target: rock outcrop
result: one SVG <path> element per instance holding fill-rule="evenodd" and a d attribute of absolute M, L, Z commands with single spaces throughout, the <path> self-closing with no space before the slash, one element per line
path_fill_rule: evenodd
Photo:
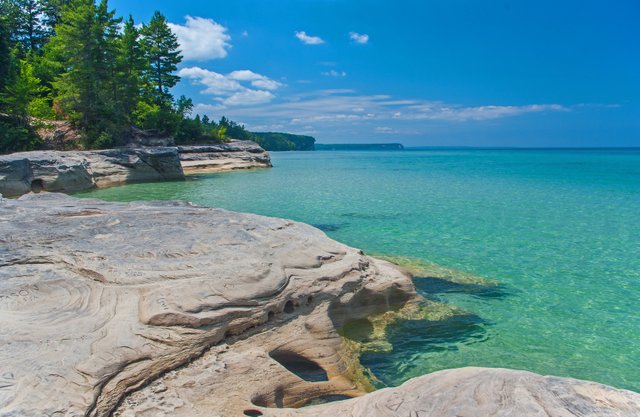
<path fill-rule="evenodd" d="M 110 203 L 48 193 L 30 194 L 17 200 L 0 199 L 0 416 L 230 417 L 235 416 L 308 417 L 467 416 L 640 416 L 640 395 L 588 382 L 501 369 L 466 368 L 435 373 L 409 381 L 402 386 L 365 394 L 369 388 L 355 351 L 340 337 L 339 330 L 348 320 L 362 318 L 411 303 L 416 297 L 410 277 L 392 265 L 334 241 L 315 228 L 296 222 L 175 203 Z M 358 397 L 314 406 L 314 401 Z"/>
<path fill-rule="evenodd" d="M 98 151 L 40 151 L 17 153 L 0 156 L 0 192 L 8 197 L 17 196 L 30 192 L 49 191 L 74 192 L 99 187 L 105 187 L 130 182 L 169 180 L 179 180 L 184 178 L 176 148 L 147 148 L 145 149 L 118 149 Z"/>
<path fill-rule="evenodd" d="M 254 142 L 250 141 L 233 141 L 228 143 L 211 145 L 183 146 L 179 146 L 178 150 L 183 168 L 186 174 L 193 173 L 216 172 L 259 167 L 271 167 L 271 163 L 269 155 L 265 150 Z"/>
<path fill-rule="evenodd" d="M 127 148 L 93 151 L 41 151 L 17 153 L 0 156 L 0 193 L 8 197 L 18 196 L 31 192 L 48 191 L 69 193 L 96 188 L 106 187 L 125 183 L 184 179 L 185 173 L 212 172 L 271 166 L 269 154 L 252 141 L 233 141 L 227 144 L 201 146 L 171 147 Z"/>
<path fill-rule="evenodd" d="M 226 398 L 218 398 L 225 416 L 237 415 L 255 402 L 265 405 L 296 405 L 313 396 L 316 383 L 302 380 L 283 366 L 317 367 L 325 375 L 316 392 L 361 395 L 364 387 L 353 382 L 359 372 L 336 332 L 345 318 L 362 317 L 398 306 L 415 296 L 410 278 L 386 262 L 371 259 L 357 250 L 333 241 L 316 228 L 295 222 L 174 203 L 142 203 L 122 204 L 75 198 L 60 194 L 40 193 L 0 202 L 0 416 L 109 416 L 125 396 L 167 372 L 184 366 L 207 352 L 225 352 L 235 359 L 237 375 L 263 379 L 259 381 L 245 380 L 225 380 L 225 363 L 205 363 L 203 374 L 219 387 L 227 385 Z M 148 410 L 143 415 L 160 415 Z M 238 347 L 227 345 L 238 340 Z"/>

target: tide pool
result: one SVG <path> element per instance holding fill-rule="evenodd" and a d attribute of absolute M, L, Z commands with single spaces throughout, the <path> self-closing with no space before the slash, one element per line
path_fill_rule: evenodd
<path fill-rule="evenodd" d="M 293 219 L 315 225 L 337 240 L 362 249 L 369 254 L 403 258 L 407 262 L 432 263 L 498 283 L 489 289 L 468 285 L 453 285 L 428 276 L 415 278 L 417 288 L 428 299 L 457 306 L 466 312 L 440 321 L 404 320 L 387 329 L 392 351 L 364 353 L 362 361 L 384 385 L 397 385 L 412 377 L 443 369 L 466 366 L 504 367 L 591 380 L 640 392 L 640 150 L 411 150 L 386 152 L 314 152 L 272 153 L 273 169 L 192 176 L 187 182 L 142 183 L 94 191 L 77 195 L 115 201 L 182 199 L 202 205 Z"/>

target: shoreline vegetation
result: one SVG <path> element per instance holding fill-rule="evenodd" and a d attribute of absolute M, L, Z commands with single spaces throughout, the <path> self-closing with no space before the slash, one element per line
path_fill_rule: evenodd
<path fill-rule="evenodd" d="M 175 98 L 170 91 L 180 80 L 177 70 L 182 58 L 176 36 L 171 30 L 163 14 L 156 10 L 149 22 L 136 22 L 132 16 L 118 17 L 105 0 L 96 3 L 92 0 L 0 0 L 0 154 L 34 150 L 89 150 L 138 145 L 192 145 L 225 143 L 231 139 L 251 140 L 270 150 L 312 150 L 314 141 L 313 137 L 275 132 L 250 132 L 242 125 L 222 116 L 217 123 L 205 115 L 192 115 L 193 101 L 185 96 Z"/>

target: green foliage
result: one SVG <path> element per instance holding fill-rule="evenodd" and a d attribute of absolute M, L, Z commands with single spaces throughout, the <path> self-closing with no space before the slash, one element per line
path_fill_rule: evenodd
<path fill-rule="evenodd" d="M 134 113 L 134 119 L 137 125 L 146 130 L 156 131 L 158 133 L 162 135 L 172 136 L 176 134 L 180 125 L 181 119 L 181 115 L 172 109 L 166 109 L 154 103 L 149 103 L 142 101 L 138 103 L 138 104 Z"/>
<path fill-rule="evenodd" d="M 147 92 L 152 101 L 157 105 L 164 108 L 168 108 L 172 105 L 173 98 L 169 91 L 181 78 L 175 74 L 178 65 L 182 60 L 176 35 L 172 33 L 166 21 L 166 18 L 158 11 L 156 11 L 148 24 L 144 25 L 141 30 L 142 40 L 142 48 L 147 64 L 143 72 L 147 88 Z"/>
<path fill-rule="evenodd" d="M 60 23 L 56 27 L 56 34 L 45 51 L 51 61 L 55 61 L 68 70 L 58 75 L 52 83 L 56 95 L 56 99 L 65 115 L 86 131 L 87 147 L 103 147 L 106 142 L 117 143 L 122 125 L 119 108 L 116 76 L 116 62 L 119 19 L 115 18 L 115 11 L 109 11 L 106 0 L 96 6 L 92 0 L 74 0 L 63 9 Z"/>
<path fill-rule="evenodd" d="M 22 50 L 25 54 L 29 52 L 41 51 L 49 33 L 49 29 L 44 19 L 45 6 L 43 1 L 38 0 L 13 0 L 16 7 L 15 24 L 15 36 L 21 46 Z"/>
<path fill-rule="evenodd" d="M 25 120 L 24 125 L 28 124 L 26 120 L 29 115 L 29 109 L 34 100 L 46 93 L 47 89 L 40 84 L 40 80 L 34 74 L 33 66 L 23 59 L 19 64 L 19 71 L 17 76 L 6 85 L 5 92 L 0 96 L 0 100 L 6 112 L 16 118 Z"/>
<path fill-rule="evenodd" d="M 255 135 L 247 130 L 246 130 L 245 126 L 237 123 L 228 119 L 223 115 L 219 122 L 219 126 L 225 129 L 225 136 L 228 136 L 230 138 L 242 140 L 255 140 Z"/>
<path fill-rule="evenodd" d="M 19 151 L 27 151 L 36 149 L 41 145 L 41 141 L 33 132 L 29 127 L 22 126 L 20 123 L 7 117 L 0 117 L 0 153 L 5 153 Z"/>
<path fill-rule="evenodd" d="M 140 99 L 140 95 L 142 80 L 142 73 L 145 67 L 145 61 L 142 49 L 140 43 L 140 34 L 131 15 L 125 23 L 122 35 L 118 42 L 119 53 L 117 59 L 117 76 L 119 88 L 119 98 L 125 118 L 132 123 L 131 116 Z"/>
<path fill-rule="evenodd" d="M 8 25 L 3 17 L 0 17 L 0 92 L 3 91 L 7 83 L 11 68 L 11 57 L 10 34 Z"/>
<path fill-rule="evenodd" d="M 300 151 L 310 151 L 314 150 L 315 139 L 311 136 L 299 135 L 275 132 L 254 132 L 256 142 L 261 146 L 267 150 L 276 151 L 291 151 L 295 150 Z"/>
<path fill-rule="evenodd" d="M 167 136 L 174 136 L 178 143 L 219 143 L 235 139 L 254 140 L 274 149 L 298 149 L 313 146 L 313 138 L 275 133 L 255 134 L 246 130 L 245 126 L 223 117 L 217 123 L 206 116 L 190 116 L 194 106 L 192 100 L 182 96 L 175 101 L 170 91 L 180 79 L 176 73 L 182 58 L 176 36 L 161 13 L 156 11 L 150 21 L 140 27 L 131 16 L 121 25 L 122 21 L 108 5 L 107 0 L 52 0 L 0 0 L 0 145 L 0 152 L 33 149 L 40 145 L 33 132 L 35 120 L 67 119 L 81 130 L 83 142 L 75 145 L 87 148 L 100 148 L 125 144 L 135 127 Z"/>

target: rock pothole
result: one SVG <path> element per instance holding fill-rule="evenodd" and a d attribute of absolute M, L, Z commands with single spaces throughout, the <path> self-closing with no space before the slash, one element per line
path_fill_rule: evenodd
<path fill-rule="evenodd" d="M 304 357 L 294 352 L 288 351 L 273 351 L 268 355 L 273 359 L 279 363 L 289 371 L 305 381 L 312 382 L 320 382 L 329 380 L 327 373 L 324 369 L 315 362 Z"/>

